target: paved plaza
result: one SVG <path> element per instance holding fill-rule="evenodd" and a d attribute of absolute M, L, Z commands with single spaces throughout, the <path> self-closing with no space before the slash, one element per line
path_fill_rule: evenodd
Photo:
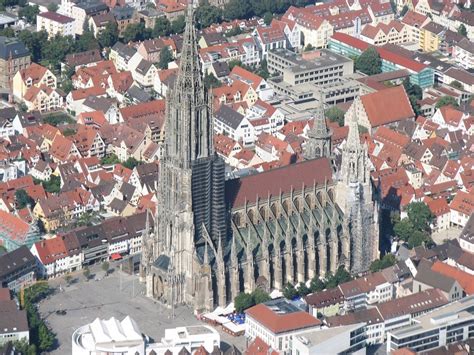
<path fill-rule="evenodd" d="M 78 328 L 93 321 L 97 317 L 104 319 L 115 317 L 120 320 L 129 315 L 135 320 L 143 333 L 150 337 L 152 341 L 159 342 L 164 335 L 164 329 L 203 323 L 196 319 L 191 308 L 181 307 L 174 310 L 174 318 L 171 310 L 144 296 L 144 285 L 139 283 L 137 276 L 128 275 L 116 269 L 108 276 L 96 282 L 93 278 L 87 282 L 81 272 L 74 275 L 72 284 L 67 286 L 63 278 L 54 279 L 49 282 L 51 286 L 56 289 L 56 293 L 48 298 L 40 302 L 39 307 L 40 312 L 50 328 L 57 334 L 59 347 L 50 354 L 70 354 L 72 349 L 71 340 L 72 333 Z M 242 350 L 245 346 L 245 337 L 234 338 L 218 329 L 221 335 L 222 345 L 225 349 L 229 344 L 233 344 Z M 101 275 L 100 267 L 91 268 L 92 274 Z M 56 313 L 57 310 L 65 310 L 67 314 L 61 315 Z"/>

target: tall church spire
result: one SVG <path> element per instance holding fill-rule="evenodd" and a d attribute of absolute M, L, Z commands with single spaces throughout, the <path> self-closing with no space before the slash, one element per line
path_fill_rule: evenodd
<path fill-rule="evenodd" d="M 191 162 L 201 158 L 208 157 L 213 154 L 212 139 L 211 112 L 209 104 L 209 94 L 203 83 L 202 75 L 197 45 L 197 38 L 194 26 L 194 15 L 192 5 L 188 5 L 186 19 L 186 25 L 183 37 L 183 43 L 177 79 L 167 98 L 167 114 L 165 144 L 166 156 L 179 162 L 180 166 L 187 168 L 191 167 Z"/>
<path fill-rule="evenodd" d="M 320 105 L 315 114 L 313 126 L 308 132 L 308 139 L 304 146 L 304 155 L 305 159 L 315 159 L 324 157 L 329 158 L 332 154 L 332 141 L 331 143 L 332 130 L 327 127 L 324 106 L 324 100 L 323 91 L 321 88 L 319 100 Z"/>
<path fill-rule="evenodd" d="M 347 184 L 355 183 L 368 184 L 370 176 L 369 163 L 367 155 L 368 153 L 366 144 L 361 144 L 360 139 L 360 135 L 357 118 L 357 106 L 361 103 L 359 98 L 357 98 L 352 105 L 348 114 L 349 133 L 342 154 L 342 162 L 340 179 Z"/>

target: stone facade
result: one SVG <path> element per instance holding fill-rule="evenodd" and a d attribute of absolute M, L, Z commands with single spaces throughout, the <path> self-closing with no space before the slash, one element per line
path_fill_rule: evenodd
<path fill-rule="evenodd" d="M 349 138 L 344 149 L 341 170 L 335 174 L 331 145 L 331 132 L 325 124 L 322 106 L 306 144 L 306 161 L 283 168 L 241 178 L 225 181 L 223 161 L 216 155 L 212 142 L 211 98 L 203 85 L 191 8 L 188 10 L 181 61 L 177 79 L 167 98 L 166 129 L 163 158 L 160 163 L 157 213 L 153 220 L 153 232 L 149 217 L 143 239 L 141 278 L 146 282 L 148 295 L 170 306 L 183 303 L 191 305 L 197 310 L 210 310 L 217 304 L 223 307 L 242 291 L 250 292 L 257 287 L 267 289 L 282 289 L 287 282 L 301 282 L 336 271 L 341 266 L 353 272 L 365 272 L 376 257 L 378 249 L 378 205 L 373 201 L 366 146 L 359 144 L 357 123 L 351 125 Z"/>

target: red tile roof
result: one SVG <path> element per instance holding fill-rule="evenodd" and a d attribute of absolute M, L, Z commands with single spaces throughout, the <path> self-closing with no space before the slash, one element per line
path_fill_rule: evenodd
<path fill-rule="evenodd" d="M 230 180 L 226 189 L 228 200 L 233 207 L 241 206 L 247 201 L 255 201 L 258 197 L 265 198 L 269 195 L 275 196 L 281 193 L 289 193 L 292 189 L 297 191 L 301 189 L 303 185 L 309 187 L 315 185 L 322 185 L 327 181 L 328 183 L 332 182 L 332 168 L 329 160 L 325 158 L 320 159 L 310 160 L 257 174 L 248 176 L 238 179 Z"/>
<path fill-rule="evenodd" d="M 35 243 L 35 246 L 38 253 L 38 256 L 43 265 L 46 265 L 54 262 L 57 260 L 64 258 L 68 256 L 68 252 L 66 246 L 64 242 L 63 237 L 57 237 L 48 239 Z"/>
<path fill-rule="evenodd" d="M 474 276 L 455 267 L 451 266 L 439 261 L 437 261 L 432 265 L 431 270 L 450 277 L 454 279 L 459 283 L 466 293 L 466 294 L 470 295 L 474 294 Z"/>
<path fill-rule="evenodd" d="M 264 304 L 259 304 L 250 308 L 246 312 L 247 316 L 249 316 L 266 328 L 276 334 L 283 333 L 306 328 L 315 327 L 321 325 L 321 321 L 304 311 L 298 311 L 290 313 L 282 314 L 277 313 Z"/>
<path fill-rule="evenodd" d="M 444 198 L 439 198 L 434 200 L 430 198 L 426 198 L 425 201 L 431 212 L 437 217 L 450 213 L 450 209 L 446 199 Z"/>
<path fill-rule="evenodd" d="M 57 22 L 63 24 L 76 21 L 72 18 L 55 12 L 50 11 L 46 11 L 48 12 L 44 12 L 37 15 L 53 21 Z"/>
<path fill-rule="evenodd" d="M 389 124 L 391 123 L 414 118 L 415 116 L 409 100 L 403 86 L 397 86 L 389 89 L 361 96 L 361 100 L 369 120 L 372 127 L 376 127 Z"/>
<path fill-rule="evenodd" d="M 466 215 L 469 216 L 474 212 L 474 194 L 468 193 L 462 191 L 458 191 L 455 196 L 453 200 L 451 201 L 450 208 L 453 210 L 457 211 Z"/>
<path fill-rule="evenodd" d="M 20 242 L 20 243 L 24 241 L 30 228 L 28 223 L 27 223 L 18 217 L 10 213 L 0 210 L 0 233 L 10 239 Z"/>
<path fill-rule="evenodd" d="M 274 350 L 268 345 L 260 338 L 256 337 L 249 345 L 245 352 L 245 355 L 279 355 L 278 351 Z"/>

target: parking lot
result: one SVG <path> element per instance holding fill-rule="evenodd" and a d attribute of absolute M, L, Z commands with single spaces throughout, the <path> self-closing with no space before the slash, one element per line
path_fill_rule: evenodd
<path fill-rule="evenodd" d="M 40 303 L 39 308 L 41 314 L 49 326 L 57 335 L 59 346 L 52 354 L 70 354 L 72 349 L 71 342 L 72 333 L 78 328 L 93 321 L 97 317 L 104 319 L 115 317 L 120 320 L 129 315 L 136 321 L 141 331 L 158 343 L 164 335 L 164 330 L 168 328 L 201 324 L 196 318 L 190 308 L 180 307 L 176 309 L 174 319 L 171 310 L 144 296 L 144 285 L 139 283 L 137 276 L 128 275 L 115 269 L 111 274 L 99 281 L 92 279 L 87 282 L 81 272 L 74 275 L 71 284 L 67 287 L 64 278 L 52 279 L 49 284 L 56 289 L 56 293 Z M 220 331 L 224 347 L 231 343 L 242 349 L 246 343 L 244 337 L 234 338 Z M 92 274 L 101 274 L 100 267 L 91 268 Z M 66 314 L 58 314 L 57 310 L 65 310 Z"/>

